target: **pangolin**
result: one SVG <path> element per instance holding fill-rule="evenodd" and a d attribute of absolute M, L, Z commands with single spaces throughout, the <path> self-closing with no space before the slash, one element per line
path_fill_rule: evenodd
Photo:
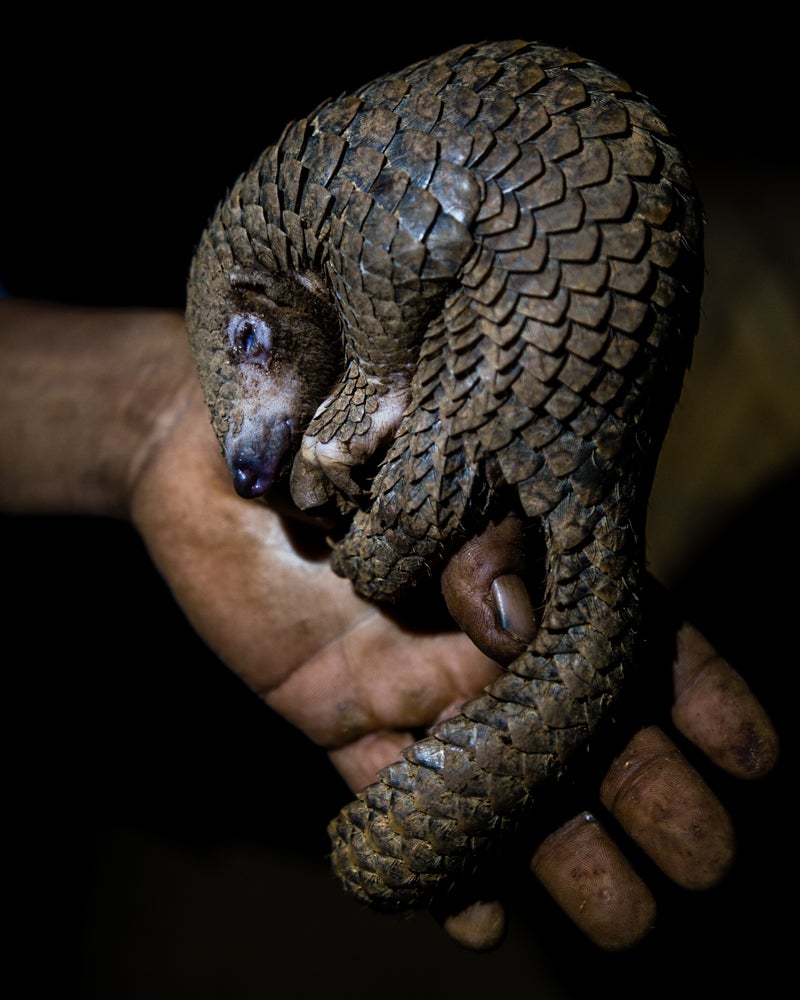
<path fill-rule="evenodd" d="M 187 325 L 211 418 L 238 492 L 257 498 L 288 477 L 296 507 L 313 513 L 333 506 L 345 525 L 332 549 L 332 567 L 370 599 L 394 602 L 420 579 L 433 577 L 449 552 L 497 511 L 515 509 L 540 530 L 546 552 L 540 625 L 528 648 L 483 693 L 408 749 L 330 823 L 333 867 L 350 893 L 382 910 L 434 906 L 470 879 L 527 822 L 543 792 L 559 785 L 610 712 L 641 655 L 646 510 L 656 459 L 693 350 L 703 278 L 701 210 L 689 167 L 658 111 L 616 74 L 572 52 L 531 41 L 470 43 L 378 79 L 292 123 L 236 182 L 202 234 L 188 283 Z"/>

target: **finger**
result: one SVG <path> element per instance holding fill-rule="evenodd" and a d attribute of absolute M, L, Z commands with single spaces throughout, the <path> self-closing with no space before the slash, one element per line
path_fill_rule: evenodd
<path fill-rule="evenodd" d="M 733 826 L 726 810 L 674 744 L 656 727 L 648 727 L 637 733 L 620 756 L 614 760 L 601 785 L 600 799 L 628 834 L 649 856 L 667 876 L 684 888 L 694 890 L 705 889 L 719 882 L 729 870 L 735 851 Z"/>
<path fill-rule="evenodd" d="M 535 611 L 525 582 L 530 568 L 523 521 L 512 513 L 499 522 L 491 522 L 482 533 L 468 539 L 449 560 L 441 576 L 442 591 L 450 614 L 480 650 L 497 662 L 506 664 L 521 654 L 535 635 L 537 625 Z"/>
<path fill-rule="evenodd" d="M 448 915 L 442 922 L 442 926 L 451 938 L 464 947 L 474 951 L 486 951 L 497 947 L 504 939 L 506 928 L 506 910 L 498 900 L 486 901 L 481 900 L 473 903 L 458 912 Z"/>
<path fill-rule="evenodd" d="M 329 751 L 329 758 L 336 769 L 354 793 L 375 781 L 378 771 L 399 759 L 403 749 L 411 744 L 414 740 L 411 732 L 397 732 L 389 730 L 369 733 L 345 745 Z"/>
<path fill-rule="evenodd" d="M 482 654 L 464 634 L 418 635 L 410 633 L 379 612 L 375 611 L 284 678 L 278 686 L 262 694 L 269 705 L 319 744 L 330 749 L 350 744 L 371 733 L 412 731 L 425 728 L 479 692 L 498 672 L 497 666 Z"/>
<path fill-rule="evenodd" d="M 675 699 L 671 717 L 677 729 L 707 755 L 712 762 L 734 776 L 745 779 L 764 777 L 775 766 L 779 752 L 778 737 L 767 714 L 743 679 L 717 652 L 697 629 L 685 623 L 677 633 L 677 652 L 674 667 Z"/>
<path fill-rule="evenodd" d="M 594 944 L 607 951 L 622 951 L 634 947 L 651 931 L 655 923 L 656 905 L 652 894 L 607 832 L 591 814 L 582 813 L 557 830 L 542 842 L 531 860 L 531 870 L 561 909 Z"/>

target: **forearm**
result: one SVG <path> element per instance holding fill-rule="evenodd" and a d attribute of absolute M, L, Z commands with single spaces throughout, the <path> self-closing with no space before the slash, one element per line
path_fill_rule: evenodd
<path fill-rule="evenodd" d="M 69 513 L 128 517 L 131 490 L 149 454 L 175 418 L 196 377 L 179 312 L 92 309 L 0 299 L 0 508 L 14 513 Z"/>

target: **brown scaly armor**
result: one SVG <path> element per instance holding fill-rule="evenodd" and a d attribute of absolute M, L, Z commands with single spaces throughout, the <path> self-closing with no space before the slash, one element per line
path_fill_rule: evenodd
<path fill-rule="evenodd" d="M 378 80 L 292 124 L 236 184 L 203 234 L 190 279 L 187 321 L 212 420 L 242 495 L 258 495 L 290 469 L 296 505 L 312 511 L 333 500 L 348 526 L 333 550 L 332 566 L 367 597 L 390 602 L 421 578 L 429 577 L 456 543 L 498 510 L 515 506 L 541 527 L 547 552 L 541 625 L 529 647 L 496 681 L 387 768 L 330 825 L 334 868 L 352 894 L 382 909 L 429 906 L 450 893 L 528 819 L 541 790 L 559 783 L 614 704 L 641 651 L 646 509 L 655 463 L 692 352 L 702 284 L 702 223 L 689 169 L 658 112 L 621 78 L 570 51 L 513 40 L 467 45 Z M 257 362 L 253 337 L 261 338 L 265 377 L 284 378 L 281 350 L 302 354 L 305 390 L 262 419 L 242 410 L 247 366 Z"/>

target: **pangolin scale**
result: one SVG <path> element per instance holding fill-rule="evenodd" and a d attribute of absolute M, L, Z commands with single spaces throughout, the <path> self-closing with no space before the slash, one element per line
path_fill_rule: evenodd
<path fill-rule="evenodd" d="M 257 496 L 290 468 L 294 501 L 311 512 L 333 501 L 348 523 L 332 554 L 333 567 L 367 597 L 392 602 L 422 577 L 431 577 L 453 546 L 494 512 L 516 507 L 540 526 L 547 552 L 540 629 L 525 653 L 483 692 L 382 771 L 329 825 L 334 869 L 354 896 L 386 911 L 435 905 L 471 877 L 529 817 L 541 791 L 559 783 L 615 703 L 641 652 L 647 503 L 658 452 L 691 356 L 703 279 L 701 210 L 688 165 L 657 110 L 617 75 L 569 51 L 523 41 L 468 44 L 375 81 L 297 121 L 240 177 L 208 226 L 196 253 L 189 285 L 187 323 L 214 426 L 241 493 Z M 288 394 L 287 356 L 301 356 L 300 391 Z M 272 381 L 281 390 L 253 405 L 252 391 Z"/>

